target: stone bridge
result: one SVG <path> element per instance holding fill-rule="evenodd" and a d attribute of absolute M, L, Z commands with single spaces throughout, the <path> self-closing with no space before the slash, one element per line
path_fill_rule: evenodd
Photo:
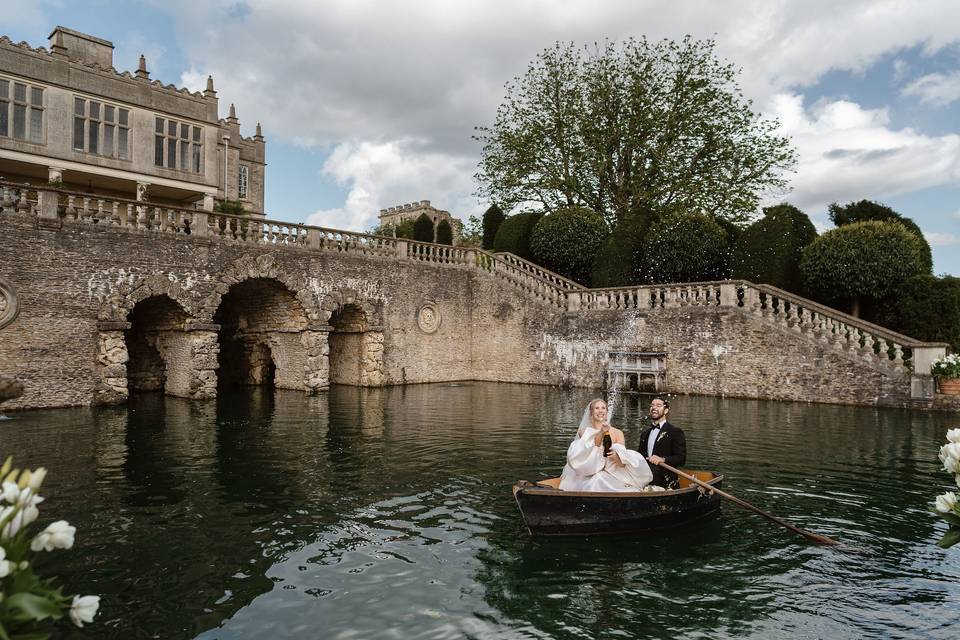
<path fill-rule="evenodd" d="M 267 385 L 318 393 L 333 384 L 368 386 L 460 380 L 483 380 L 598 387 L 604 384 L 609 352 L 627 347 L 667 352 L 668 387 L 671 392 L 824 402 L 927 407 L 939 402 L 930 374 L 930 362 L 946 352 L 946 345 L 919 342 L 771 287 L 738 281 L 590 290 L 511 255 L 188 209 L 172 208 L 0 181 L 0 373 L 22 381 L 26 393 L 9 407 L 42 407 L 122 402 L 132 391 L 163 390 L 168 394 L 198 399 L 214 397 L 220 384 Z"/>

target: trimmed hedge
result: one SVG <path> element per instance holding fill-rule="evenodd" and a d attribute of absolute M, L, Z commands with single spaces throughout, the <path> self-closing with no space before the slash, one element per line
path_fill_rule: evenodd
<path fill-rule="evenodd" d="M 639 262 L 637 277 L 643 283 L 696 282 L 724 279 L 728 276 L 729 238 L 727 232 L 712 216 L 696 213 L 682 213 L 673 215 L 651 225 Z"/>
<path fill-rule="evenodd" d="M 950 276 L 939 278 L 928 274 L 924 274 L 907 279 L 896 290 L 896 320 L 893 329 L 910 337 L 924 341 L 941 342 L 950 343 L 953 352 L 960 352 L 960 278 Z"/>
<path fill-rule="evenodd" d="M 525 259 L 530 259 L 530 239 L 533 228 L 542 216 L 542 212 L 534 211 L 512 215 L 505 219 L 496 234 L 493 245 L 494 252 L 509 252 Z"/>
<path fill-rule="evenodd" d="M 792 292 L 802 292 L 803 283 L 799 265 L 803 249 L 817 237 L 817 232 L 808 216 L 794 206 L 785 203 L 764 209 L 764 216 L 743 230 L 733 247 L 731 255 L 731 273 L 733 278 L 748 280 L 757 283 L 767 283 Z"/>
<path fill-rule="evenodd" d="M 600 249 L 608 232 L 607 226 L 601 215 L 588 208 L 572 207 L 557 210 L 542 217 L 533 228 L 530 240 L 530 250 L 532 258 L 537 264 L 586 286 L 590 286 L 594 258 Z"/>
<path fill-rule="evenodd" d="M 881 300 L 891 294 L 909 278 L 927 273 L 923 244 L 916 235 L 899 222 L 868 221 L 841 226 L 826 232 L 808 245 L 803 251 L 800 266 L 805 290 L 810 297 L 826 303 L 852 303 L 855 316 L 859 311 L 859 303 L 865 299 Z"/>
<path fill-rule="evenodd" d="M 426 242 L 434 242 L 434 226 L 432 221 L 428 215 L 424 213 L 418 217 L 414 223 L 413 232 L 413 239 L 417 241 Z"/>
<path fill-rule="evenodd" d="M 830 219 L 838 227 L 860 222 L 871 221 L 886 221 L 899 222 L 912 232 L 921 240 L 925 267 L 924 273 L 932 273 L 932 251 L 921 230 L 915 222 L 909 218 L 903 216 L 891 208 L 877 202 L 864 199 L 859 201 L 841 205 L 835 202 L 828 206 Z"/>
<path fill-rule="evenodd" d="M 624 221 L 619 224 L 604 240 L 593 262 L 592 277 L 592 286 L 598 288 L 636 285 L 639 261 L 642 256 L 644 240 L 648 226 L 634 221 Z"/>
<path fill-rule="evenodd" d="M 482 243 L 482 248 L 488 250 L 493 248 L 496 235 L 501 225 L 507 217 L 495 203 L 487 209 L 483 215 L 482 230 L 483 228 Z"/>
<path fill-rule="evenodd" d="M 436 243 L 448 245 L 452 245 L 453 241 L 453 235 L 452 228 L 449 222 L 444 219 L 437 224 L 436 231 Z"/>

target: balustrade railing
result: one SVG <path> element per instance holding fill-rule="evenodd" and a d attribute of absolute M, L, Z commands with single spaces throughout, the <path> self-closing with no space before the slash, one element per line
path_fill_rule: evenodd
<path fill-rule="evenodd" d="M 526 273 L 534 277 L 553 285 L 562 291 L 584 290 L 587 288 L 578 283 L 546 269 L 511 253 L 503 252 L 493 253 L 494 257 L 510 266 L 513 270 Z"/>
<path fill-rule="evenodd" d="M 652 285 L 617 288 L 585 289 L 567 294 L 570 311 L 620 309 L 651 309 L 678 308 L 690 306 L 721 306 L 721 291 L 725 291 L 726 298 L 731 299 L 736 295 L 728 282 L 695 283 Z"/>
<path fill-rule="evenodd" d="M 0 179 L 0 213 L 12 212 L 35 215 L 42 224 L 87 224 L 125 228 L 143 232 L 181 234 L 258 245 L 274 245 L 476 268 L 505 280 L 539 300 L 559 310 L 579 311 L 680 309 L 687 307 L 736 307 L 792 332 L 797 332 L 867 362 L 899 370 L 929 374 L 932 361 L 945 354 L 949 345 L 918 341 L 768 285 L 757 285 L 743 281 L 731 281 L 654 285 L 616 288 L 590 289 L 509 253 L 492 253 L 469 247 L 457 247 L 217 212 L 71 191 L 45 185 L 26 185 Z"/>
<path fill-rule="evenodd" d="M 806 335 L 849 356 L 904 372 L 909 371 L 921 374 L 929 374 L 931 362 L 946 354 L 949 344 L 922 342 L 772 286 L 742 282 L 737 284 L 741 306 L 749 313 L 767 320 L 787 330 Z"/>

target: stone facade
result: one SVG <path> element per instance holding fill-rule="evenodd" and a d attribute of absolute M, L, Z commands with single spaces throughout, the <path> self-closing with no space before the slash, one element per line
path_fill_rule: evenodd
<path fill-rule="evenodd" d="M 431 220 L 434 226 L 434 240 L 436 240 L 436 227 L 442 221 L 447 221 L 451 226 L 454 244 L 459 240 L 462 228 L 462 222 L 451 215 L 448 211 L 436 209 L 428 199 L 396 206 L 380 210 L 379 221 L 381 227 L 398 225 L 405 220 L 415 220 L 425 213 Z"/>
<path fill-rule="evenodd" d="M 194 217 L 190 236 L 174 227 L 148 228 L 64 217 L 42 224 L 40 205 L 5 190 L 1 213 L 0 279 L 6 291 L 17 291 L 19 314 L 0 330 L 0 373 L 23 381 L 26 393 L 9 407 L 65 406 L 123 401 L 132 391 L 163 388 L 169 394 L 198 399 L 214 397 L 219 381 L 318 392 L 333 384 L 368 386 L 470 379 L 596 387 L 604 385 L 610 352 L 619 349 L 666 352 L 669 392 L 892 406 L 929 406 L 934 398 L 923 364 L 946 350 L 943 345 L 924 345 L 768 288 L 733 282 L 614 290 L 585 290 L 518 259 L 461 249 L 280 224 L 252 235 L 222 235 L 234 219 Z"/>
<path fill-rule="evenodd" d="M 193 92 L 151 79 L 143 56 L 135 73 L 117 71 L 113 65 L 113 46 L 109 41 L 59 26 L 50 34 L 49 50 L 0 37 L 0 117 L 0 155 L 0 177 L 36 185 L 52 182 L 79 192 L 185 206 L 212 207 L 214 198 L 240 200 L 246 210 L 262 217 L 264 197 L 265 141 L 259 123 L 252 138 L 242 136 L 235 108 L 231 105 L 225 120 L 218 117 L 218 99 L 211 77 L 204 92 Z"/>

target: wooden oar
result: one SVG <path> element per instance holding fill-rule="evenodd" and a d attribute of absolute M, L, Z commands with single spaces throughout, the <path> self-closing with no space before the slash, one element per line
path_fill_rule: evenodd
<path fill-rule="evenodd" d="M 710 485 L 691 475 L 685 473 L 663 462 L 659 462 L 659 466 L 704 488 L 710 492 L 714 492 L 723 497 L 774 522 L 818 544 L 836 546 L 842 543 L 825 536 L 804 530 L 760 509 L 754 505 Z"/>

